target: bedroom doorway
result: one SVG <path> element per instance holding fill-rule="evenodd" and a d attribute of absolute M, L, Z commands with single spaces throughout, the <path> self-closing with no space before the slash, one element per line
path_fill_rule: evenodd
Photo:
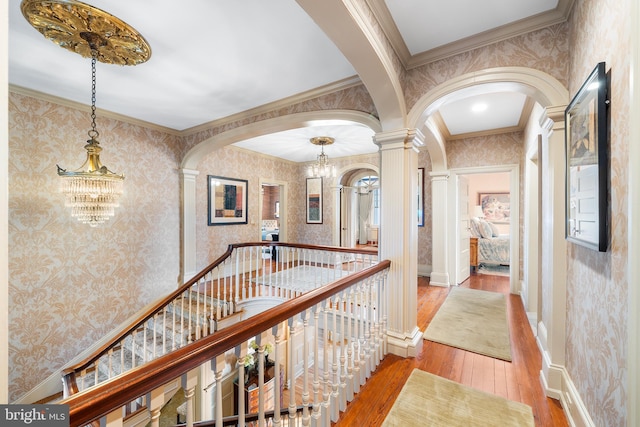
<path fill-rule="evenodd" d="M 260 221 L 258 225 L 259 231 L 260 241 L 286 241 L 287 227 L 287 202 L 286 198 L 287 192 L 287 183 L 282 181 L 261 179 L 259 183 L 260 187 L 259 217 Z"/>
<path fill-rule="evenodd" d="M 448 227 L 451 236 L 455 236 L 449 251 L 451 277 L 456 278 L 456 284 L 460 283 L 457 279 L 462 277 L 461 272 L 464 267 L 461 262 L 466 262 L 465 253 L 468 247 L 463 247 L 465 232 L 469 232 L 471 238 L 477 238 L 477 265 L 474 269 L 480 274 L 509 275 L 512 292 L 516 290 L 519 272 L 519 204 L 519 165 L 505 165 L 504 166 L 452 169 L 449 184 L 449 208 L 456 216 Z M 468 201 L 467 209 L 460 208 L 461 193 L 466 192 Z M 465 212 L 469 215 L 469 226 L 465 230 L 463 226 Z M 461 188 L 461 184 L 466 178 L 468 189 Z M 472 265 L 466 266 L 471 271 Z M 480 223 L 484 229 L 478 228 Z M 475 254 L 470 254 L 472 260 Z"/>

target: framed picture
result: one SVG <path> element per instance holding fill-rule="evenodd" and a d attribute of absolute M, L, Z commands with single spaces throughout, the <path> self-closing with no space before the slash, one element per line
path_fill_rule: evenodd
<path fill-rule="evenodd" d="M 566 237 L 568 241 L 602 252 L 606 252 L 608 244 L 607 217 L 608 179 L 608 102 L 607 98 L 608 88 L 608 79 L 606 74 L 605 63 L 601 62 L 594 69 L 565 110 L 566 187 Z"/>
<path fill-rule="evenodd" d="M 424 227 L 424 168 L 418 168 L 418 190 L 417 201 L 418 227 Z"/>
<path fill-rule="evenodd" d="M 306 222 L 309 224 L 322 224 L 323 220 L 322 216 L 323 212 L 323 205 L 322 194 L 323 186 L 321 177 L 317 178 L 306 178 L 306 215 L 307 213 Z"/>
<path fill-rule="evenodd" d="M 510 192 L 480 192 L 478 195 L 478 205 L 481 206 L 484 219 L 493 223 L 509 223 L 510 217 Z"/>
<path fill-rule="evenodd" d="M 244 180 L 208 175 L 208 225 L 247 224 L 247 219 L 248 181 Z"/>

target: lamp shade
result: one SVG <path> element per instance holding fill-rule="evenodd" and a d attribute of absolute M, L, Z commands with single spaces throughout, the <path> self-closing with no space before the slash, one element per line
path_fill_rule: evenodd
<path fill-rule="evenodd" d="M 473 216 L 477 218 L 484 218 L 484 214 L 480 205 L 476 205 L 473 212 Z"/>

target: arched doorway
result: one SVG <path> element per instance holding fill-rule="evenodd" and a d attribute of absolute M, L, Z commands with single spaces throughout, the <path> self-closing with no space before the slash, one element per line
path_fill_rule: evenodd
<path fill-rule="evenodd" d="M 339 220 L 338 226 L 339 246 L 345 247 L 368 246 L 378 246 L 378 233 L 380 225 L 379 201 L 380 199 L 379 178 L 377 170 L 372 166 L 367 167 L 362 166 L 349 170 L 341 176 L 336 206 L 338 210 L 335 217 Z"/>

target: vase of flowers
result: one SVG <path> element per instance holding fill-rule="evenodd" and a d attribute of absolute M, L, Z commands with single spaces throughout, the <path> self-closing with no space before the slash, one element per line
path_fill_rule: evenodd
<path fill-rule="evenodd" d="M 240 359 L 240 362 L 244 365 L 245 373 L 245 384 L 248 384 L 257 379 L 258 373 L 259 353 L 258 351 L 259 347 L 253 339 L 249 344 L 247 355 Z M 264 346 L 265 368 L 265 378 L 267 375 L 267 369 L 275 364 L 273 361 L 269 360 L 269 355 L 273 349 L 272 344 L 268 343 Z M 264 379 L 268 381 L 268 378 Z"/>

